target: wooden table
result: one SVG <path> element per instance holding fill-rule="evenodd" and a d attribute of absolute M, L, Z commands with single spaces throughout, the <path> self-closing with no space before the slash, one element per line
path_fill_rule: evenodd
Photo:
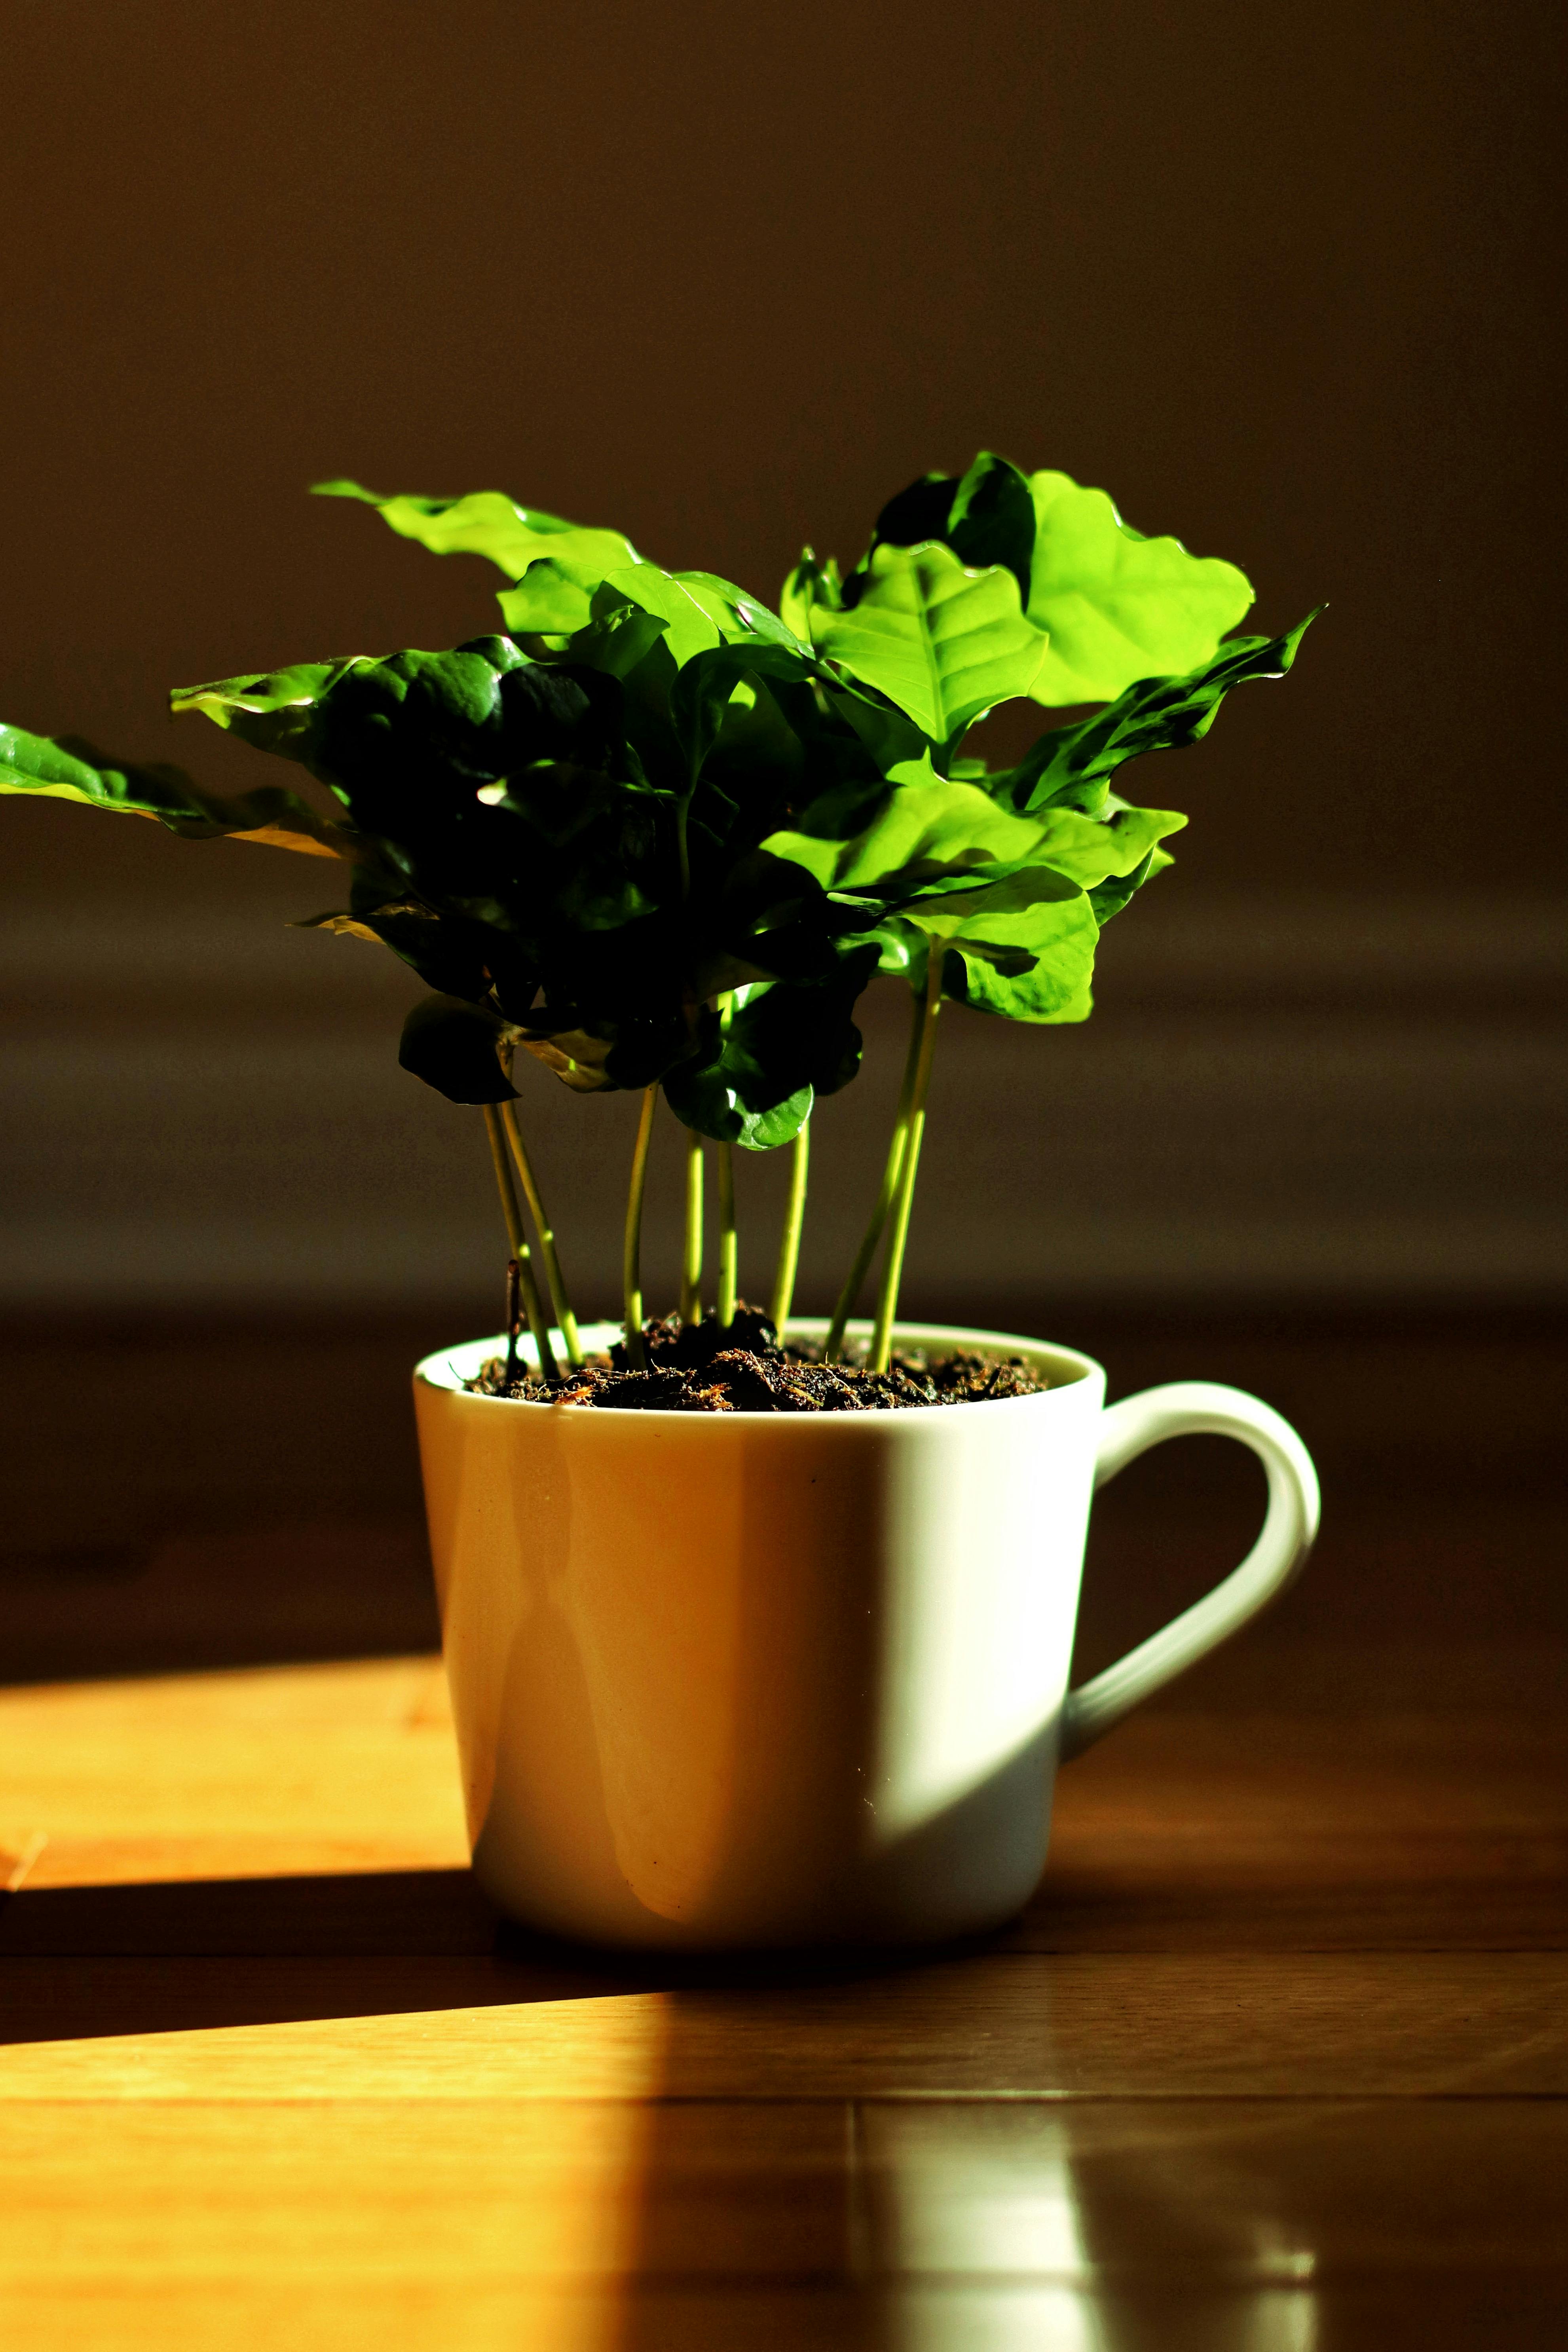
<path fill-rule="evenodd" d="M 8 2347 L 790 2347 L 1256 2352 L 1568 2345 L 1568 1737 L 1551 1718 L 1147 1714 L 1065 1778 L 1050 1876 L 1027 1916 L 994 1940 L 905 1964 L 622 1967 L 501 1932 L 468 1877 L 440 1668 L 418 1658 L 16 1689 L 0 1698 L 0 2339 Z"/>

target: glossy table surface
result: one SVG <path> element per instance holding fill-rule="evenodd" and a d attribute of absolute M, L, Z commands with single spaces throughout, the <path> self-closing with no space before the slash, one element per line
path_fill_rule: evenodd
<path fill-rule="evenodd" d="M 1561 2346 L 1568 2337 L 1568 1731 L 1552 1713 L 1157 1713 L 1134 1720 L 1063 1777 L 1050 1873 L 1026 1917 L 984 1944 L 901 1961 L 643 1967 L 531 1943 L 498 1925 L 468 1877 L 441 1669 L 419 1657 L 17 1688 L 0 1695 L 0 2338 L 8 2347 L 581 2347 L 799 2346 L 1121 2352 L 1331 2352 L 1334 2347 Z"/>

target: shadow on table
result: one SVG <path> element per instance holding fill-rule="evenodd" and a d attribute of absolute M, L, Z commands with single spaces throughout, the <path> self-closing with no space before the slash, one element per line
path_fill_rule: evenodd
<path fill-rule="evenodd" d="M 993 1945 L 994 1938 L 908 1954 L 882 1949 L 743 1956 L 617 1955 L 531 1935 L 499 1918 L 467 1870 L 451 1869 L 25 1889 L 0 1898 L 0 2044 L 399 2014 L 692 1990 L 758 1990 L 858 1981 Z"/>

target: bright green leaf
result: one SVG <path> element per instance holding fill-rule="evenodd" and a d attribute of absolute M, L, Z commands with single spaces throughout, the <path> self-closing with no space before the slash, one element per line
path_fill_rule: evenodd
<path fill-rule="evenodd" d="M 912 548 L 878 547 L 873 552 L 858 602 L 816 631 L 818 650 L 858 680 L 885 693 L 936 743 L 945 743 L 1000 700 L 1030 693 L 1047 654 L 1047 637 L 1022 614 L 1016 580 L 1005 570 L 968 571 L 950 550 L 933 542 Z"/>
<path fill-rule="evenodd" d="M 590 622 L 593 596 L 601 577 L 590 567 L 546 556 L 534 559 L 513 588 L 498 593 L 498 600 L 509 630 L 515 635 L 571 635 Z"/>
<path fill-rule="evenodd" d="M 1047 470 L 1029 477 L 1037 520 L 1026 607 L 1029 619 L 1048 635 L 1049 647 L 1029 690 L 1037 701 L 1056 706 L 1111 699 L 1140 677 L 1189 672 L 1213 656 L 1221 638 L 1240 621 L 1254 599 L 1250 585 L 1237 568 L 1219 559 L 1193 557 L 1173 537 L 1145 538 L 1125 526 L 1106 492 L 1079 487 L 1063 473 Z"/>
<path fill-rule="evenodd" d="M 843 593 L 837 563 L 832 557 L 819 563 L 811 546 L 804 549 L 799 562 L 787 577 L 781 594 L 780 610 L 784 625 L 801 640 L 813 644 L 831 614 L 843 609 Z"/>
<path fill-rule="evenodd" d="M 800 829 L 780 830 L 763 842 L 764 851 L 803 866 L 828 890 L 891 897 L 911 894 L 925 882 L 1025 859 L 1039 845 L 1047 832 L 1039 819 L 1014 817 L 978 786 L 938 776 L 929 755 L 897 766 L 882 787 L 849 787 L 824 797 L 806 811 Z"/>
<path fill-rule="evenodd" d="M 686 571 L 672 575 L 715 624 L 724 642 L 739 646 L 764 643 L 809 658 L 810 644 L 749 593 L 711 573 Z"/>
<path fill-rule="evenodd" d="M 1124 908 L 1133 897 L 1153 877 L 1169 868 L 1174 860 L 1162 847 L 1154 846 L 1144 860 L 1126 875 L 1110 877 L 1089 892 L 1089 902 L 1097 921 L 1102 927 Z"/>
<path fill-rule="evenodd" d="M 913 982 L 923 981 L 924 956 L 915 938 L 944 948 L 943 992 L 970 1006 L 1035 1023 L 1070 1022 L 1087 1017 L 1099 927 L 1087 894 L 1058 874 L 1044 866 L 1015 870 L 985 887 L 926 896 L 908 904 L 881 928 L 883 971 L 903 965 Z"/>
<path fill-rule="evenodd" d="M 500 492 L 486 491 L 454 499 L 432 499 L 405 495 L 383 497 L 351 481 L 336 480 L 313 486 L 316 494 L 353 499 L 375 507 L 392 530 L 437 553 L 471 552 L 488 558 L 513 582 L 520 580 L 535 558 L 547 555 L 599 578 L 643 560 L 625 535 L 613 530 L 581 526 L 543 511 L 524 507 Z"/>
<path fill-rule="evenodd" d="M 595 618 L 606 615 L 616 602 L 635 606 L 666 624 L 665 641 L 679 669 L 698 654 L 721 643 L 720 625 L 689 586 L 655 565 L 640 563 L 607 573 L 594 604 Z"/>
<path fill-rule="evenodd" d="M 1016 769 L 992 778 L 989 790 L 1020 814 L 1066 803 L 1094 815 L 1106 803 L 1108 779 L 1128 760 L 1155 750 L 1184 748 L 1201 739 L 1212 725 L 1226 694 L 1250 678 L 1278 678 L 1289 670 L 1304 633 L 1317 614 L 1310 614 L 1286 635 L 1271 639 L 1255 636 L 1227 640 L 1214 657 L 1182 677 L 1148 677 L 1132 686 L 1113 703 L 1076 726 L 1047 731 Z"/>
<path fill-rule="evenodd" d="M 1128 875 L 1146 859 L 1157 843 L 1185 827 L 1188 818 L 1177 812 L 1135 807 L 1116 800 L 1107 815 L 1097 820 L 1068 807 L 1043 812 L 1045 830 L 1033 861 L 1046 865 L 1087 890 L 1097 887 L 1110 877 Z"/>

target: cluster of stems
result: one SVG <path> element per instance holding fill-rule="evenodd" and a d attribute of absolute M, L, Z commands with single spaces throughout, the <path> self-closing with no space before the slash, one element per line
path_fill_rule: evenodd
<path fill-rule="evenodd" d="M 849 1320 L 878 1252 L 886 1240 L 868 1362 L 872 1370 L 887 1370 L 922 1140 L 942 990 L 944 942 L 931 941 L 924 989 L 913 997 L 911 1026 L 891 1139 L 873 1213 L 833 1313 L 825 1351 L 828 1360 L 841 1360 Z M 542 1378 L 552 1386 L 562 1379 L 552 1329 L 571 1368 L 584 1361 L 578 1329 L 565 1290 L 554 1239 L 512 1101 L 485 1108 L 484 1116 L 508 1238 L 508 1382 L 514 1379 L 522 1323 L 526 1320 Z M 633 1370 L 647 1369 L 639 1253 L 648 1158 L 659 1088 L 656 1082 L 642 1093 L 623 1234 L 623 1285 L 626 1358 Z M 810 1137 L 808 1118 L 792 1144 L 790 1184 L 768 1313 L 782 1339 L 791 1312 L 807 1195 Z M 687 1130 L 685 1166 L 685 1231 L 679 1306 L 683 1323 L 701 1321 L 705 1193 L 703 1138 Z M 732 1144 L 718 1142 L 718 1258 L 715 1318 L 721 1328 L 733 1322 L 737 1300 L 738 1247 Z M 549 1312 L 535 1271 L 535 1254 L 543 1273 Z M 523 1220 L 523 1202 L 533 1229 L 531 1244 Z"/>
<path fill-rule="evenodd" d="M 553 1320 L 569 1367 L 578 1367 L 584 1361 L 578 1327 L 568 1298 L 551 1224 L 512 1102 L 484 1107 L 484 1117 L 510 1250 L 508 1282 L 508 1380 L 514 1378 L 521 1320 L 526 1317 L 542 1376 L 553 1386 L 561 1377 L 551 1333 Z M 552 1313 L 546 1315 L 519 1198 L 520 1183 L 544 1275 Z"/>
<path fill-rule="evenodd" d="M 888 1235 L 868 1361 L 873 1370 L 886 1370 L 890 1360 L 893 1328 L 922 1139 L 941 996 L 944 942 L 931 941 L 925 991 L 913 998 L 910 1032 L 893 1129 L 876 1203 L 852 1267 L 836 1305 L 824 1351 L 829 1362 L 841 1360 L 847 1325 L 885 1232 Z"/>

